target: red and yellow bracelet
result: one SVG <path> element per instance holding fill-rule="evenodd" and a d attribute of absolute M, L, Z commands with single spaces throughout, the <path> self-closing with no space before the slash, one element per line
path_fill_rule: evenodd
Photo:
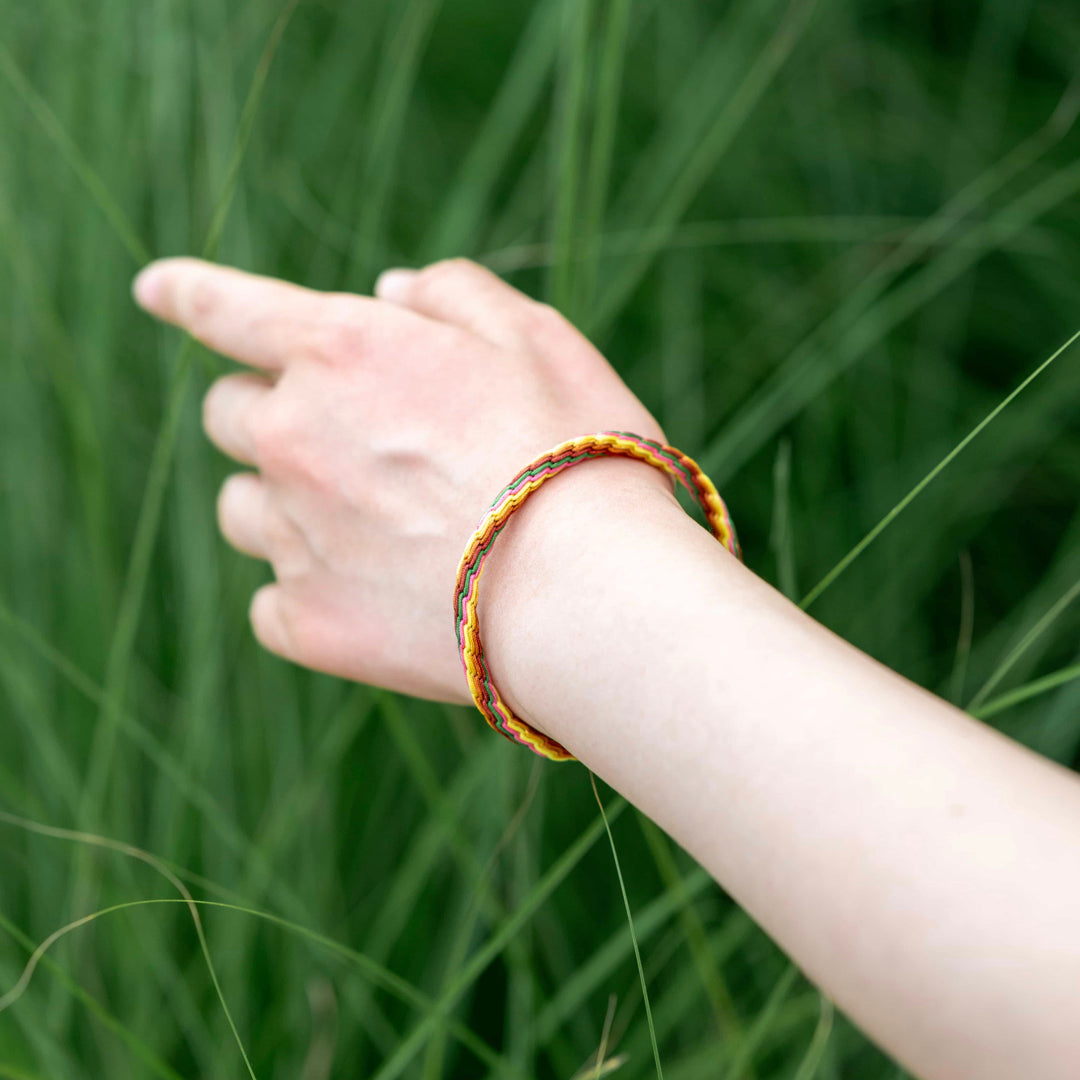
<path fill-rule="evenodd" d="M 622 432 L 603 432 L 565 441 L 523 469 L 496 498 L 467 545 L 457 574 L 454 614 L 459 652 L 475 703 L 490 726 L 508 738 L 551 760 L 573 760 L 573 756 L 561 745 L 516 716 L 500 696 L 487 668 L 479 633 L 478 610 L 478 589 L 484 563 L 496 538 L 514 512 L 544 483 L 564 470 L 586 460 L 607 455 L 620 455 L 640 459 L 674 477 L 701 505 L 713 535 L 736 557 L 741 557 L 736 535 L 726 508 L 711 481 L 694 461 L 674 448 L 633 434 Z"/>

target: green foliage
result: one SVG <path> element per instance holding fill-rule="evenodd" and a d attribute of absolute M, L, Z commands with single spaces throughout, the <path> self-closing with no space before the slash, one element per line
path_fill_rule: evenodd
<path fill-rule="evenodd" d="M 1078 764 L 1080 534 L 1077 352 L 1068 349 L 938 471 L 952 449 L 1077 329 L 1080 262 L 1075 69 L 1080 16 L 1066 1 L 857 2 L 853 0 L 534 0 L 533 4 L 472 0 L 153 0 L 6 0 L 0 11 L 0 811 L 0 996 L 16 987 L 35 946 L 69 923 L 0 1020 L 0 1078 L 243 1076 L 274 1077 L 653 1077 L 652 1032 L 667 1078 L 892 1079 L 897 1069 L 826 1003 L 746 915 L 662 835 L 604 796 L 624 880 L 619 882 L 584 769 L 541 767 L 483 730 L 472 711 L 420 703 L 300 671 L 259 652 L 246 627 L 246 601 L 267 572 L 225 548 L 214 528 L 214 494 L 229 466 L 201 438 L 197 399 L 223 363 L 138 315 L 127 290 L 140 260 L 191 251 L 321 288 L 368 290 L 380 267 L 466 253 L 561 307 L 591 334 L 680 445 L 704 463 L 733 506 L 749 564 L 797 600 L 816 582 L 813 613 L 873 655 L 1066 764 Z M 889 514 L 887 525 L 834 579 L 824 576 Z M 636 954 L 653 1009 L 647 1025 Z"/>

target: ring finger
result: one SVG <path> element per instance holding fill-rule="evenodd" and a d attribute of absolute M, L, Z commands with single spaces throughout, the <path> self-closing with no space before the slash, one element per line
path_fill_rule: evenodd
<path fill-rule="evenodd" d="M 220 529 L 226 540 L 237 550 L 254 557 L 269 560 L 270 556 L 268 539 L 270 515 L 274 512 L 270 506 L 269 490 L 265 482 L 255 473 L 236 473 L 227 478 L 220 491 L 217 506 L 217 514 Z"/>

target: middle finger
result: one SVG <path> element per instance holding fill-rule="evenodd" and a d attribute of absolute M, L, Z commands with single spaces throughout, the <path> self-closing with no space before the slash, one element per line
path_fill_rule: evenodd
<path fill-rule="evenodd" d="M 237 373 L 224 376 L 215 381 L 206 395 L 203 405 L 203 425 L 209 439 L 223 452 L 237 461 L 251 465 L 258 465 L 251 420 L 255 410 L 263 404 L 272 387 L 272 383 L 263 377 L 249 373 Z"/>

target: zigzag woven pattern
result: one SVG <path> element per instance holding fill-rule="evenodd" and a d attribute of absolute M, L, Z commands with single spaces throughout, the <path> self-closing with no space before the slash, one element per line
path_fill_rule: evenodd
<path fill-rule="evenodd" d="M 512 515 L 542 484 L 565 469 L 592 458 L 613 454 L 637 458 L 673 476 L 700 503 L 714 536 L 737 558 L 742 556 L 726 506 L 710 480 L 693 460 L 672 447 L 626 432 L 600 432 L 564 442 L 522 470 L 499 495 L 484 516 L 466 548 L 457 574 L 454 615 L 459 651 L 475 703 L 490 726 L 508 738 L 551 760 L 573 760 L 573 756 L 561 745 L 516 716 L 500 696 L 487 669 L 480 639 L 477 609 L 479 584 L 484 564 L 497 536 Z"/>

